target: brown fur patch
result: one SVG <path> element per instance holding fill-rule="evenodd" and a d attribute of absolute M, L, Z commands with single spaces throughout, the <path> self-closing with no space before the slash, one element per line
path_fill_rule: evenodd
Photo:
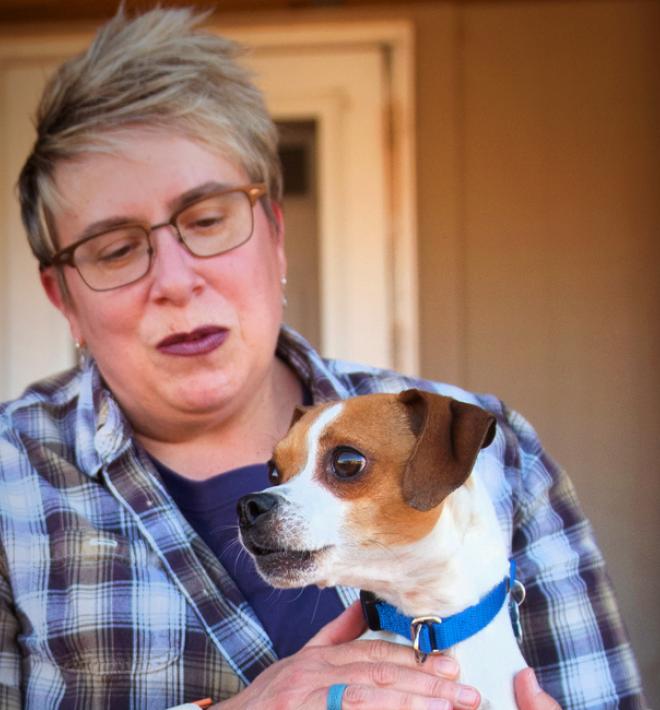
<path fill-rule="evenodd" d="M 418 540 L 428 534 L 437 520 L 441 506 L 425 512 L 415 510 L 404 500 L 402 486 L 404 472 L 417 440 L 411 428 L 408 410 L 393 394 L 372 394 L 348 400 L 342 413 L 327 426 L 320 437 L 320 452 L 317 463 L 316 478 L 339 498 L 353 501 L 354 505 L 348 521 L 354 531 L 356 539 L 375 542 L 382 545 L 405 544 Z M 366 456 L 367 464 L 364 471 L 354 478 L 339 479 L 332 474 L 329 458 L 333 450 L 340 446 L 352 447 Z"/>
<path fill-rule="evenodd" d="M 444 502 L 429 511 L 420 511 L 413 508 L 404 501 L 400 493 L 400 486 L 396 485 L 396 491 L 393 486 L 386 487 L 378 498 L 358 500 L 347 517 L 347 522 L 354 534 L 354 538 L 363 544 L 387 547 L 414 543 L 429 534 L 440 516 Z"/>
<path fill-rule="evenodd" d="M 273 460 L 281 476 L 280 483 L 285 482 L 299 473 L 303 468 L 307 460 L 308 454 L 306 437 L 309 429 L 320 413 L 336 402 L 330 402 L 308 410 L 298 419 L 294 423 L 285 438 L 276 445 L 273 455 Z"/>

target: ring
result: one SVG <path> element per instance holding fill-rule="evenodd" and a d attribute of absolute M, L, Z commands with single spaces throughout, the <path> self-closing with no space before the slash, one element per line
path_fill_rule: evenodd
<path fill-rule="evenodd" d="M 341 710 L 342 706 L 342 701 L 344 692 L 347 687 L 347 684 L 335 684 L 329 687 L 326 710 Z"/>

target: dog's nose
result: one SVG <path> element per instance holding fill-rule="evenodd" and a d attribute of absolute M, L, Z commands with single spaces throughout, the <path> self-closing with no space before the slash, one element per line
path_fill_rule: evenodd
<path fill-rule="evenodd" d="M 244 496 L 240 498 L 237 504 L 237 511 L 239 520 L 241 527 L 251 527 L 255 525 L 260 517 L 269 512 L 276 505 L 277 501 L 275 496 L 265 493 L 257 493 Z"/>

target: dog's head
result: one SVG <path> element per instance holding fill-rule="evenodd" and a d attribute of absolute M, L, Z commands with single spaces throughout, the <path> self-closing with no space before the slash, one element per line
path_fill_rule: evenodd
<path fill-rule="evenodd" d="M 238 505 L 241 541 L 254 558 L 259 572 L 272 586 L 291 587 L 310 584 L 367 586 L 370 575 L 382 575 L 383 552 L 392 557 L 392 550 L 402 549 L 424 538 L 436 525 L 448 496 L 467 481 L 479 450 L 491 442 L 495 432 L 495 418 L 478 407 L 443 396 L 417 390 L 407 390 L 399 394 L 373 394 L 296 411 L 289 434 L 276 446 L 269 473 L 273 487 L 241 499 Z"/>

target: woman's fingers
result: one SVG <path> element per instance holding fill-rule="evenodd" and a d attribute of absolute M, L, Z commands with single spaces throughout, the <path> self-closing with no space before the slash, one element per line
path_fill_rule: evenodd
<path fill-rule="evenodd" d="M 384 708 L 454 708 L 458 710 L 472 710 L 480 705 L 480 695 L 474 688 L 455 682 L 459 674 L 459 666 L 455 659 L 441 655 L 430 655 L 423 664 L 418 664 L 410 647 L 374 639 L 353 641 L 339 646 L 306 646 L 310 659 L 315 656 L 314 662 L 324 665 L 323 677 L 326 684 L 342 683 L 348 686 L 344 694 L 343 710 L 353 707 L 386 709 Z"/>
<path fill-rule="evenodd" d="M 455 682 L 459 674 L 459 666 L 455 659 L 442 655 L 429 655 L 423 664 L 417 662 L 410 646 L 373 639 L 352 641 L 363 632 L 365 627 L 360 604 L 356 602 L 332 622 L 326 626 L 306 645 L 305 649 L 321 656 L 318 660 L 333 667 L 325 671 L 326 683 L 346 683 L 348 687 L 344 694 L 343 708 L 358 707 L 391 708 L 455 708 L 459 710 L 471 710 L 479 706 L 480 696 L 476 689 Z"/>
<path fill-rule="evenodd" d="M 420 666 L 411 668 L 387 662 L 372 663 L 366 662 L 359 662 L 335 666 L 326 672 L 326 680 L 328 684 L 338 683 L 347 684 L 350 689 L 349 696 L 354 696 L 355 704 L 362 698 L 379 698 L 384 702 L 388 700 L 418 697 L 425 700 L 433 698 L 447 700 L 452 707 L 463 710 L 471 710 L 479 705 L 480 698 L 478 692 L 472 688 L 455 682 L 456 674 L 453 670 L 450 677 L 422 671 Z"/>
<path fill-rule="evenodd" d="M 560 705 L 540 688 L 533 669 L 527 668 L 517 674 L 514 680 L 514 687 L 516 700 L 519 710 L 561 710 Z"/>
<path fill-rule="evenodd" d="M 459 666 L 455 659 L 439 654 L 429 655 L 423 663 L 418 663 L 410 646 L 372 638 L 344 643 L 340 646 L 330 645 L 311 645 L 312 641 L 301 651 L 320 655 L 320 661 L 337 666 L 366 663 L 375 668 L 386 664 L 412 670 L 415 675 L 423 675 L 440 676 L 446 679 L 455 679 L 459 672 Z"/>
<path fill-rule="evenodd" d="M 342 710 L 458 710 L 476 710 L 481 699 L 476 689 L 456 683 L 460 670 L 455 659 L 440 655 L 429 655 L 424 663 L 417 663 L 411 647 L 375 639 L 355 640 L 365 630 L 360 605 L 355 604 L 326 626 L 297 653 L 276 663 L 265 671 L 239 695 L 218 707 L 245 710 L 266 707 L 318 710 L 326 710 L 329 688 L 333 685 L 346 685 L 342 699 Z"/>
<path fill-rule="evenodd" d="M 314 646 L 336 645 L 354 640 L 365 631 L 366 625 L 362 613 L 360 602 L 356 602 L 351 605 L 341 614 L 321 629 L 306 645 L 307 647 Z"/>
<path fill-rule="evenodd" d="M 428 696 L 413 692 L 407 692 L 398 687 L 394 688 L 384 688 L 366 684 L 348 684 L 343 694 L 341 710 L 363 710 L 368 709 L 383 710 L 473 710 L 478 707 L 479 697 L 473 704 L 464 705 L 454 699 L 461 687 L 447 680 L 441 694 L 436 696 Z M 326 707 L 329 688 L 325 688 L 314 693 L 310 698 L 310 703 L 304 707 L 321 709 Z"/>
<path fill-rule="evenodd" d="M 440 698 L 424 698 L 419 696 L 406 694 L 387 689 L 380 689 L 367 686 L 354 685 L 348 686 L 344 692 L 341 706 L 342 710 L 363 710 L 367 709 L 380 710 L 452 710 L 452 704 L 447 700 Z M 328 688 L 315 694 L 309 705 L 304 707 L 324 709 L 326 707 Z"/>

